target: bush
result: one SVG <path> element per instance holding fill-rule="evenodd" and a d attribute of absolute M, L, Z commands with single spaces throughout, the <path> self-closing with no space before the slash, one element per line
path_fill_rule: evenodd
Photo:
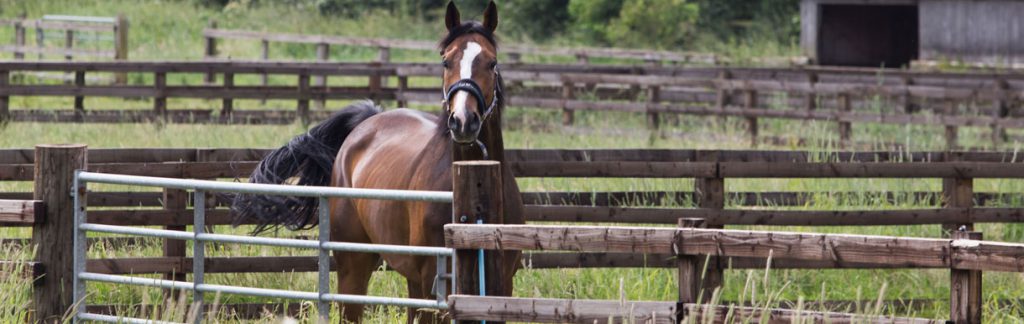
<path fill-rule="evenodd" d="M 685 0 L 629 0 L 625 1 L 609 0 L 573 0 L 569 7 L 569 12 L 573 19 L 575 29 L 580 37 L 587 41 L 601 43 L 607 45 L 664 48 L 679 48 L 691 37 L 694 25 L 698 19 L 699 5 Z"/>

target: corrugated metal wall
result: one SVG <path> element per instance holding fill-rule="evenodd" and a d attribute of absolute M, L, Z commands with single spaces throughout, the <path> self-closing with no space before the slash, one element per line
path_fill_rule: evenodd
<path fill-rule="evenodd" d="M 1024 1 L 961 1 L 945 0 L 943 1 L 923 1 L 919 4 L 920 16 L 920 58 L 928 60 L 940 60 L 944 59 L 991 63 L 1024 63 Z"/>

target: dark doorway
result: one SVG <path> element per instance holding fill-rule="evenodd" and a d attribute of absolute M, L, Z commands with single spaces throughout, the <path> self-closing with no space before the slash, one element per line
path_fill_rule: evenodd
<path fill-rule="evenodd" d="M 884 67 L 898 67 L 905 66 L 918 57 L 918 8 L 914 5 L 822 5 L 817 53 L 818 63 L 822 65 Z"/>

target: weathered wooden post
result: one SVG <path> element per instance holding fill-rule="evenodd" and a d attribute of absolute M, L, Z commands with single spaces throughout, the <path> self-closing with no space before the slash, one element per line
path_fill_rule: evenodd
<path fill-rule="evenodd" d="M 679 309 L 683 309 L 685 304 L 702 303 L 710 299 L 713 290 L 709 290 L 703 289 L 703 273 L 706 256 L 696 255 L 687 255 L 679 254 L 677 257 L 679 291 L 678 294 Z M 706 220 L 699 218 L 680 218 L 677 225 L 681 228 L 705 228 Z M 681 235 L 677 239 L 677 246 L 681 246 L 683 239 Z"/>
<path fill-rule="evenodd" d="M 950 318 L 954 323 L 961 324 L 978 324 L 982 323 L 982 306 L 983 302 L 982 295 L 982 272 L 975 270 L 964 270 L 952 269 L 950 273 Z M 965 239 L 974 240 L 982 240 L 982 233 L 978 232 L 962 231 L 956 231 L 952 233 L 952 239 L 957 240 Z"/>
<path fill-rule="evenodd" d="M 216 43 L 217 41 L 216 37 L 207 35 L 205 38 L 205 44 L 204 59 L 209 60 L 215 59 L 218 55 L 217 47 Z M 216 80 L 216 73 L 210 72 L 206 74 L 204 81 L 208 84 L 213 84 Z M 211 19 L 208 23 L 207 29 L 214 30 L 217 28 L 217 22 Z"/>
<path fill-rule="evenodd" d="M 728 81 L 732 78 L 732 73 L 727 69 L 723 68 L 718 73 L 716 85 L 716 107 L 719 111 L 723 111 L 728 106 L 732 105 L 731 90 L 731 86 Z M 720 114 L 718 118 L 722 126 L 725 127 L 726 123 L 726 116 Z"/>
<path fill-rule="evenodd" d="M 1000 79 L 995 82 L 996 87 L 995 91 L 996 97 L 993 101 L 993 116 L 998 121 L 1008 117 L 1009 113 L 1009 107 L 1006 99 L 1008 95 L 1007 91 L 1009 86 L 1005 80 Z M 993 145 L 993 149 L 998 150 L 1001 144 L 1007 140 L 1007 134 L 1005 129 L 997 123 L 995 123 L 991 126 L 992 130 L 991 138 Z"/>
<path fill-rule="evenodd" d="M 118 14 L 114 28 L 115 36 L 115 55 L 114 59 L 117 61 L 127 61 L 129 58 L 129 52 L 128 48 L 129 40 L 128 36 L 130 24 L 123 14 Z M 123 72 L 115 73 L 115 84 L 127 84 L 127 74 Z"/>
<path fill-rule="evenodd" d="M 718 175 L 719 166 L 715 165 L 716 177 L 710 178 L 696 178 L 694 192 L 695 201 L 698 208 L 716 211 L 720 211 L 724 209 L 725 200 L 724 183 L 724 179 Z M 705 267 L 706 271 L 702 279 L 702 286 L 706 294 L 713 293 L 716 288 L 720 287 L 722 283 L 723 273 L 717 257 L 711 257 L 708 260 L 709 264 Z M 719 151 L 699 151 L 697 155 L 697 161 L 702 162 L 719 162 Z M 705 228 L 725 228 L 721 225 L 709 225 L 705 224 Z"/>
<path fill-rule="evenodd" d="M 957 142 L 958 138 L 958 126 L 951 124 L 947 124 L 945 127 L 945 131 L 946 147 L 948 151 L 952 151 L 957 150 L 958 146 Z M 957 110 L 958 102 L 955 100 L 949 99 L 944 100 L 946 104 L 945 111 L 946 116 L 954 116 L 957 114 Z"/>
<path fill-rule="evenodd" d="M 318 62 L 325 63 L 329 61 L 330 53 L 330 49 L 329 44 L 325 43 L 318 43 L 316 48 L 317 60 Z M 324 88 L 327 86 L 327 75 L 315 75 L 313 81 L 313 87 Z M 322 110 L 326 108 L 326 103 L 324 99 L 319 99 L 314 101 L 314 108 L 318 110 Z"/>
<path fill-rule="evenodd" d="M 753 113 L 758 106 L 758 94 L 756 90 L 747 88 L 744 92 L 744 106 L 747 113 Z M 758 142 L 759 129 L 758 122 L 758 117 L 754 116 L 747 116 L 748 131 L 752 147 L 757 147 L 759 143 Z"/>
<path fill-rule="evenodd" d="M 649 86 L 647 89 L 647 103 L 648 101 L 647 110 L 647 123 L 649 128 L 656 130 L 658 129 L 661 122 L 659 113 L 651 110 L 660 102 L 660 87 L 656 86 Z"/>
<path fill-rule="evenodd" d="M 504 224 L 501 169 L 499 161 L 461 161 L 454 163 L 452 168 L 453 182 L 453 224 Z M 500 265 L 502 251 L 487 251 L 483 253 L 485 259 L 483 272 L 485 279 L 485 287 L 481 287 L 479 263 L 479 250 L 457 250 L 455 254 L 455 265 L 453 270 L 455 286 L 453 290 L 454 294 L 499 296 L 512 287 L 503 287 L 502 272 Z M 478 323 L 471 321 L 459 321 L 459 323 Z"/>
<path fill-rule="evenodd" d="M 80 122 L 84 121 L 85 115 L 84 96 L 80 95 L 74 96 L 74 107 L 75 117 L 76 121 Z M 74 71 L 74 85 L 79 91 L 83 91 L 85 87 L 85 71 Z"/>
<path fill-rule="evenodd" d="M 36 262 L 45 265 L 44 274 L 33 289 L 34 322 L 43 323 L 59 323 L 65 313 L 75 302 L 72 292 L 73 282 L 73 239 L 75 230 L 72 192 L 75 171 L 87 168 L 87 146 L 80 144 L 67 144 L 65 145 L 37 145 L 35 149 L 34 176 L 34 200 L 40 200 L 46 203 L 45 217 L 33 226 L 32 242 L 36 245 Z"/>
<path fill-rule="evenodd" d="M 154 118 L 162 120 L 166 119 L 167 115 L 166 81 L 166 72 L 156 72 L 154 76 L 154 86 L 156 89 L 156 95 L 154 98 Z"/>
<path fill-rule="evenodd" d="M 269 60 L 269 40 L 265 39 L 261 39 L 261 60 L 265 61 Z M 261 73 L 261 85 L 265 87 L 269 85 L 269 77 L 267 73 Z M 261 99 L 260 104 L 266 104 L 266 99 Z"/>
<path fill-rule="evenodd" d="M 838 128 L 840 140 L 840 147 L 847 148 L 851 147 L 852 124 L 848 120 L 846 116 L 851 112 L 851 105 L 850 94 L 842 93 L 837 96 L 839 115 L 837 119 L 839 120 L 838 124 Z"/>
<path fill-rule="evenodd" d="M 14 25 L 14 45 L 16 48 L 14 54 L 14 59 L 19 60 L 24 60 L 24 53 L 23 51 L 26 44 L 26 29 L 24 25 L 26 15 L 27 14 L 23 13 L 18 15 L 18 19 Z"/>
<path fill-rule="evenodd" d="M 71 53 L 74 43 L 74 30 L 68 29 L 65 32 L 65 47 L 66 51 L 65 54 L 65 58 L 68 62 L 73 60 L 73 56 Z"/>
<path fill-rule="evenodd" d="M 569 81 L 563 82 L 562 97 L 562 122 L 563 126 L 571 126 L 574 122 L 574 111 L 568 107 L 569 102 L 574 99 L 574 84 Z"/>
<path fill-rule="evenodd" d="M 807 76 L 810 91 L 807 92 L 805 99 L 805 109 L 809 111 L 813 111 L 817 109 L 818 105 L 817 99 L 816 84 L 819 80 L 817 73 L 809 73 Z"/>
<path fill-rule="evenodd" d="M 9 106 L 9 96 L 5 95 L 0 95 L 0 123 L 6 123 L 10 117 Z M 9 71 L 0 71 L 0 88 L 5 87 L 9 84 L 10 80 L 10 75 Z"/>
<path fill-rule="evenodd" d="M 408 107 L 408 101 L 405 97 L 406 93 L 405 93 L 408 89 L 408 76 L 403 74 L 398 76 L 396 99 L 397 103 L 396 103 L 398 107 Z"/>
<path fill-rule="evenodd" d="M 228 97 L 223 98 L 222 101 L 221 118 L 230 118 L 233 112 L 233 97 L 232 91 L 234 87 L 234 74 L 227 71 L 224 75 L 223 85 Z"/>
<path fill-rule="evenodd" d="M 389 47 L 382 46 L 378 48 L 378 57 L 377 61 L 383 65 L 387 64 L 391 62 L 391 51 Z M 382 87 L 386 87 L 388 83 L 388 78 L 385 76 L 381 76 L 381 80 L 380 83 Z"/>
<path fill-rule="evenodd" d="M 967 231 L 973 231 L 973 223 L 969 223 L 969 216 L 970 210 L 973 206 L 973 178 L 944 178 L 942 190 L 943 207 L 948 208 L 962 209 L 965 212 L 961 215 L 964 221 L 951 223 L 943 224 L 943 231 L 945 235 L 958 231 L 962 227 Z M 961 160 L 959 155 L 950 152 L 946 154 L 945 162 L 955 162 Z"/>
<path fill-rule="evenodd" d="M 301 73 L 298 78 L 298 94 L 299 98 L 297 102 L 297 113 L 299 118 L 303 125 L 308 125 L 310 121 L 309 104 L 309 96 L 310 76 L 306 73 Z"/>
<path fill-rule="evenodd" d="M 183 212 L 187 209 L 188 195 L 187 191 L 178 189 L 164 189 L 162 197 L 165 211 L 172 212 Z M 163 239 L 163 257 L 184 259 L 186 257 L 187 245 L 187 241 L 171 239 Z M 186 273 L 167 273 L 163 275 L 164 280 L 187 281 Z M 163 291 L 165 300 L 169 298 L 177 298 L 177 291 L 168 289 Z M 166 230 L 182 231 L 186 231 L 188 226 L 180 225 L 165 226 Z"/>

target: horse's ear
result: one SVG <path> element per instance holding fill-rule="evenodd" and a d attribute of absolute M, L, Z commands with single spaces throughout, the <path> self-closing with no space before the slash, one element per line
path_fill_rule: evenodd
<path fill-rule="evenodd" d="M 483 14 L 483 25 L 486 29 L 492 33 L 495 31 L 498 24 L 498 14 L 495 2 L 493 0 L 490 1 Z"/>
<path fill-rule="evenodd" d="M 454 2 L 455 1 L 450 1 L 447 6 L 445 18 L 445 24 L 448 30 L 450 31 L 457 27 L 461 25 L 460 16 L 459 11 Z"/>

